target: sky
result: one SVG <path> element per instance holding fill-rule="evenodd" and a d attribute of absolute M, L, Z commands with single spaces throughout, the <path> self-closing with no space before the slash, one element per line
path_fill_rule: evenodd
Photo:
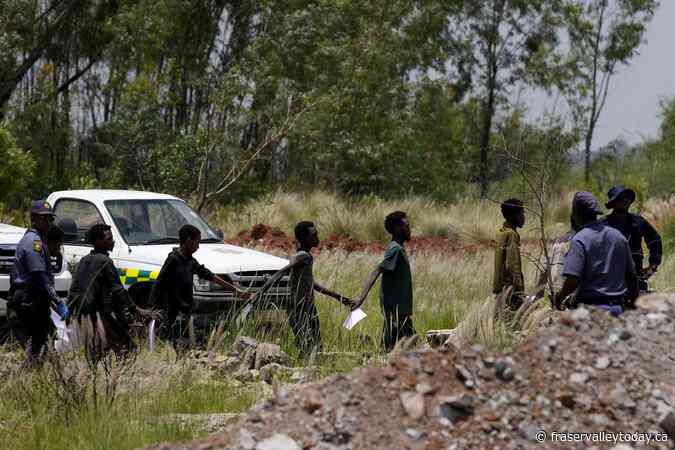
<path fill-rule="evenodd" d="M 629 66 L 621 66 L 611 82 L 607 103 L 599 121 L 594 138 L 594 149 L 604 146 L 615 139 L 621 138 L 631 144 L 639 143 L 649 138 L 657 137 L 660 121 L 659 114 L 661 101 L 675 95 L 675 58 L 673 58 L 675 42 L 675 0 L 661 0 L 661 4 L 647 30 L 645 41 L 639 50 L 639 55 L 632 60 Z M 530 107 L 531 114 L 536 115 L 555 109 L 562 113 L 562 101 L 542 95 L 535 96 Z"/>

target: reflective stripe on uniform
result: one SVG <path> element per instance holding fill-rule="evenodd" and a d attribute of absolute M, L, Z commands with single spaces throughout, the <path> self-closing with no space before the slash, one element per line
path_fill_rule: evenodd
<path fill-rule="evenodd" d="M 160 271 L 150 271 L 138 269 L 126 268 L 120 268 L 118 270 L 122 284 L 126 286 L 130 286 L 138 282 L 144 282 L 155 281 L 158 277 Z"/>

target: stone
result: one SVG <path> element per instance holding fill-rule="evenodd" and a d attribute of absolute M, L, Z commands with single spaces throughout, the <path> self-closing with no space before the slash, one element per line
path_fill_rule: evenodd
<path fill-rule="evenodd" d="M 233 344 L 232 349 L 235 352 L 241 355 L 246 351 L 249 350 L 255 351 L 258 345 L 257 340 L 253 338 L 245 336 L 237 336 Z"/>
<path fill-rule="evenodd" d="M 541 428 L 540 428 L 535 425 L 528 423 L 521 423 L 518 428 L 522 436 L 527 439 L 534 442 L 539 442 L 538 439 L 539 433 L 541 432 Z"/>
<path fill-rule="evenodd" d="M 429 384 L 425 383 L 418 383 L 415 388 L 416 392 L 417 392 L 423 395 L 432 394 L 437 390 Z"/>
<path fill-rule="evenodd" d="M 404 392 L 400 394 L 400 400 L 403 407 L 407 414 L 412 418 L 416 420 L 424 416 L 425 412 L 425 404 L 424 397 L 422 394 L 410 392 Z"/>
<path fill-rule="evenodd" d="M 439 404 L 438 415 L 449 420 L 454 423 L 464 420 L 474 414 L 474 404 L 475 400 L 473 396 L 468 395 L 445 397 L 441 399 Z"/>
<path fill-rule="evenodd" d="M 250 370 L 244 369 L 242 368 L 236 372 L 232 375 L 234 379 L 241 382 L 248 383 L 256 382 L 260 380 L 260 375 L 259 371 L 254 369 Z"/>
<path fill-rule="evenodd" d="M 284 371 L 284 367 L 277 363 L 272 363 L 261 367 L 259 371 L 261 379 L 266 383 L 271 384 L 275 378 L 277 378 L 280 373 Z"/>
<path fill-rule="evenodd" d="M 571 383 L 583 384 L 587 382 L 589 378 L 589 374 L 582 372 L 576 372 L 572 374 L 571 374 L 569 379 Z"/>
<path fill-rule="evenodd" d="M 279 345 L 267 343 L 259 343 L 256 349 L 254 369 L 259 369 L 268 364 L 275 363 L 285 366 L 291 365 L 291 359 L 289 355 L 282 351 Z"/>
<path fill-rule="evenodd" d="M 573 310 L 570 314 L 570 318 L 576 322 L 585 321 L 589 320 L 591 317 L 590 311 L 584 307 L 580 307 L 578 308 Z"/>
<path fill-rule="evenodd" d="M 495 363 L 495 371 L 497 378 L 503 381 L 507 382 L 512 381 L 515 377 L 515 373 L 510 365 L 506 360 L 500 360 Z"/>
<path fill-rule="evenodd" d="M 656 312 L 658 313 L 649 313 L 645 316 L 648 321 L 651 322 L 662 322 L 667 320 L 668 318 L 669 317 L 665 314 L 661 312 Z"/>
<path fill-rule="evenodd" d="M 619 444 L 609 449 L 612 450 L 633 450 L 635 449 L 631 446 L 626 444 Z"/>
<path fill-rule="evenodd" d="M 667 312 L 670 308 L 675 309 L 675 295 L 671 294 L 652 294 L 650 295 L 642 296 L 637 299 L 636 304 L 637 307 L 647 311 L 656 312 Z"/>
<path fill-rule="evenodd" d="M 663 416 L 659 422 L 659 425 L 669 437 L 671 440 L 675 439 L 675 410 L 671 410 Z"/>
<path fill-rule="evenodd" d="M 260 442 L 256 445 L 255 450 L 302 450 L 300 446 L 297 442 L 288 436 L 284 434 L 276 434 L 271 437 Z"/>
<path fill-rule="evenodd" d="M 600 356 L 596 361 L 594 367 L 597 369 L 602 370 L 606 369 L 611 366 L 611 361 L 609 357 L 607 356 Z"/>
<path fill-rule="evenodd" d="M 242 450 L 254 450 L 256 445 L 255 439 L 252 433 L 245 428 L 241 428 L 238 432 L 235 441 L 237 446 Z"/>
<path fill-rule="evenodd" d="M 312 414 L 316 411 L 322 408 L 323 404 L 322 399 L 320 395 L 317 391 L 312 389 L 305 392 L 304 397 L 302 401 L 302 407 L 307 413 Z"/>
<path fill-rule="evenodd" d="M 465 367 L 459 364 L 455 365 L 457 379 L 463 383 L 467 388 L 475 388 L 475 382 L 472 373 Z"/>
<path fill-rule="evenodd" d="M 410 429 L 406 429 L 405 433 L 411 440 L 416 441 L 421 439 L 426 436 L 426 433 L 418 430 L 412 429 L 408 428 Z"/>

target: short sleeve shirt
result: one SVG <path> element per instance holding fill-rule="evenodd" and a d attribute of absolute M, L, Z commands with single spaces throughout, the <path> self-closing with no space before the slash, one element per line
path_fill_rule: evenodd
<path fill-rule="evenodd" d="M 33 272 L 44 272 L 51 276 L 51 266 L 47 247 L 45 243 L 36 231 L 32 230 L 28 230 L 17 245 L 13 270 L 13 282 L 17 284 L 24 284 L 29 282 Z"/>
<path fill-rule="evenodd" d="M 383 259 L 379 266 L 382 271 L 382 279 L 380 300 L 383 310 L 387 313 L 396 313 L 400 316 L 408 316 L 413 314 L 413 296 L 411 271 L 408 257 L 404 248 L 397 241 L 392 241 L 387 248 Z"/>
<path fill-rule="evenodd" d="M 619 231 L 601 222 L 594 222 L 581 230 L 572 238 L 569 250 L 565 258 L 563 276 L 577 276 L 580 280 L 577 296 L 579 301 L 589 300 L 614 299 L 624 297 L 628 291 L 626 283 L 626 273 L 635 273 L 635 268 L 627 240 Z"/>
<path fill-rule="evenodd" d="M 313 302 L 314 298 L 313 262 L 313 256 L 309 253 L 305 251 L 298 251 L 293 257 L 294 266 L 290 273 L 289 279 L 291 294 L 293 299 L 296 304 L 302 302 Z"/>

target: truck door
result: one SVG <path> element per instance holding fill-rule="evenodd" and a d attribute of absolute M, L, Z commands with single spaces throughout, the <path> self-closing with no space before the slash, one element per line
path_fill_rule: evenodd
<path fill-rule="evenodd" d="M 68 268 L 73 272 L 74 265 L 84 256 L 92 250 L 92 246 L 87 241 L 86 234 L 90 227 L 97 223 L 105 223 L 95 204 L 84 200 L 76 199 L 63 198 L 58 200 L 54 206 L 54 212 L 56 216 L 56 224 L 64 231 L 64 262 L 68 264 Z"/>

